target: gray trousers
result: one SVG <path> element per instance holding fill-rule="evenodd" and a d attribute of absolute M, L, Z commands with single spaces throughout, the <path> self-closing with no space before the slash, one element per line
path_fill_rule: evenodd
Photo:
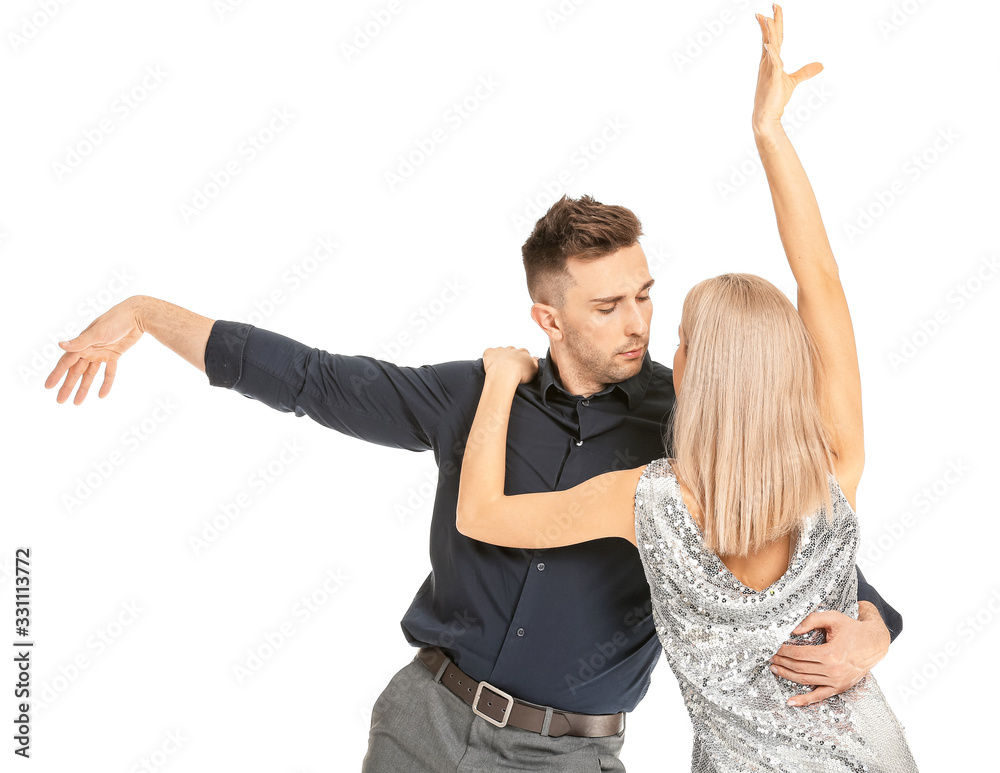
<path fill-rule="evenodd" d="M 620 734 L 601 738 L 549 737 L 512 727 L 498 728 L 472 713 L 471 707 L 437 681 L 422 663 L 415 659 L 394 676 L 373 707 L 368 750 L 362 768 L 363 773 L 493 773 L 500 771 L 546 771 L 572 773 L 624 772 L 625 768 L 618 757 L 624 741 L 624 729 Z"/>

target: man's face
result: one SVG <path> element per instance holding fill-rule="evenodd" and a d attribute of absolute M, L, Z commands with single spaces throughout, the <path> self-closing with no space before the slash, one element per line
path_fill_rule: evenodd
<path fill-rule="evenodd" d="M 595 383 L 606 384 L 619 382 L 638 374 L 648 346 L 652 307 L 649 290 L 653 283 L 643 250 L 636 244 L 594 261 L 567 260 L 567 268 L 574 281 L 565 293 L 565 301 L 559 313 L 564 339 L 560 347 L 559 366 L 561 372 L 569 368 L 580 378 L 588 378 Z"/>

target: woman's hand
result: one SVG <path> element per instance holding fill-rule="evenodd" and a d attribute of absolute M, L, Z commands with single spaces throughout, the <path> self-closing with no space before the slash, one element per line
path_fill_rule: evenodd
<path fill-rule="evenodd" d="M 484 368 L 487 376 L 494 375 L 509 374 L 512 378 L 516 376 L 519 384 L 526 384 L 533 380 L 538 371 L 538 357 L 533 357 L 525 348 L 505 347 L 498 347 L 485 350 L 483 356 Z"/>
<path fill-rule="evenodd" d="M 782 128 L 780 121 L 784 108 L 797 85 L 822 71 L 823 65 L 817 62 L 810 63 L 790 75 L 784 72 L 780 52 L 783 39 L 783 14 L 780 6 L 774 5 L 774 19 L 757 14 L 756 17 L 761 27 L 763 47 L 759 69 L 752 121 L 755 134 Z"/>

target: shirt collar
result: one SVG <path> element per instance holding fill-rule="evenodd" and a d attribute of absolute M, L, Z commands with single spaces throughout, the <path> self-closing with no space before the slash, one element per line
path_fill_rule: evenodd
<path fill-rule="evenodd" d="M 605 389 L 595 394 L 595 396 L 607 394 L 617 389 L 625 394 L 628 402 L 629 409 L 634 410 L 644 398 L 652 373 L 652 362 L 647 348 L 644 354 L 643 362 L 639 372 L 634 376 L 623 381 L 608 385 Z M 572 396 L 560 383 L 551 357 L 551 349 L 549 349 L 545 358 L 540 359 L 538 365 L 539 388 L 543 404 L 547 405 L 547 396 L 552 387 L 567 395 Z"/>

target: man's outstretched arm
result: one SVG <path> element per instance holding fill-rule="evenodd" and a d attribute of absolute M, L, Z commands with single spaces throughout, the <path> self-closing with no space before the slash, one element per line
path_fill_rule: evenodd
<path fill-rule="evenodd" d="M 140 295 L 130 297 L 110 309 L 96 319 L 74 339 L 58 342 L 65 352 L 45 381 L 45 388 L 53 388 L 66 375 L 64 382 L 57 395 L 57 402 L 64 403 L 79 380 L 80 384 L 73 403 L 79 405 L 84 401 L 101 364 L 105 363 L 105 377 L 98 395 L 102 399 L 111 391 L 120 357 L 147 332 L 201 371 L 205 372 L 204 356 L 207 342 L 215 321 L 160 299 Z"/>
<path fill-rule="evenodd" d="M 453 415 L 457 399 L 471 388 L 481 369 L 474 360 L 408 368 L 369 357 L 334 354 L 306 345 L 285 336 L 244 323 L 206 318 L 167 302 L 145 296 L 135 296 L 110 309 L 77 338 L 61 344 L 67 350 L 44 384 L 49 389 L 65 374 L 69 373 L 57 399 L 64 403 L 78 379 L 83 378 L 74 403 L 81 404 L 102 362 L 108 363 L 100 397 L 109 393 L 118 359 L 146 331 L 207 375 L 211 385 L 230 389 L 280 411 L 308 417 L 325 426 L 369 442 L 416 451 L 433 449 L 437 427 Z"/>
<path fill-rule="evenodd" d="M 227 388 L 280 411 L 308 417 L 322 425 L 366 441 L 395 448 L 417 451 L 434 449 L 440 428 L 462 418 L 456 408 L 462 395 L 469 393 L 482 369 L 476 361 L 461 361 L 415 367 L 400 366 L 373 357 L 342 355 L 311 347 L 285 336 L 244 323 L 219 320 L 213 326 L 205 352 L 206 372 L 211 385 Z"/>

